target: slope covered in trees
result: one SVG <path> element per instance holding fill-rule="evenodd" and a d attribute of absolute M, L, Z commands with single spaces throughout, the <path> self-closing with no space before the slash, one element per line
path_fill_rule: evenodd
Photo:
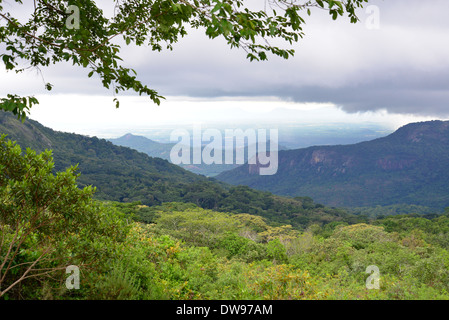
<path fill-rule="evenodd" d="M 129 148 L 115 146 L 106 140 L 74 134 L 59 132 L 43 126 L 36 121 L 28 120 L 23 124 L 8 113 L 0 112 L 0 132 L 8 135 L 9 139 L 17 141 L 23 148 L 31 148 L 39 152 L 48 149 L 52 150 L 55 163 L 55 170 L 60 171 L 72 165 L 78 165 L 79 172 L 83 174 L 79 181 L 80 186 L 93 185 L 97 188 L 97 197 L 104 199 L 122 201 L 130 201 L 141 200 L 148 204 L 155 204 L 170 200 L 179 199 L 179 187 L 193 182 L 206 181 L 204 177 L 193 174 L 160 158 L 153 158 Z"/>
<path fill-rule="evenodd" d="M 288 196 L 309 196 L 319 202 L 330 206 L 347 207 L 359 207 L 402 204 L 426 206 L 441 209 L 449 205 L 449 131 L 449 121 L 430 121 L 406 125 L 388 136 L 370 141 L 350 145 L 318 146 L 303 149 L 279 151 L 279 168 L 276 174 L 271 176 L 259 176 L 250 172 L 257 172 L 247 165 L 220 174 L 216 178 L 227 183 L 247 185 L 254 188 Z"/>
<path fill-rule="evenodd" d="M 449 210 L 440 215 L 399 215 L 378 219 L 367 219 L 363 223 L 348 218 L 336 220 L 329 214 L 337 212 L 316 204 L 309 198 L 295 199 L 279 198 L 286 208 L 301 203 L 304 211 L 308 209 L 312 219 L 300 229 L 282 222 L 274 224 L 266 217 L 250 214 L 251 209 L 264 208 L 254 197 L 261 193 L 246 187 L 235 195 L 240 202 L 251 199 L 245 211 L 241 213 L 204 209 L 192 203 L 169 202 L 150 207 L 141 204 L 93 200 L 93 189 L 89 187 L 79 188 L 78 179 L 73 167 L 61 172 L 55 172 L 53 160 L 49 151 L 38 154 L 30 149 L 25 151 L 3 136 L 0 143 L 0 299 L 187 299 L 259 299 L 449 299 Z M 67 286 L 67 267 L 80 268 L 77 286 Z M 320 213 L 329 213 L 326 219 Z"/>
<path fill-rule="evenodd" d="M 25 151 L 2 136 L 0 143 L 0 299 L 153 299 L 233 299 L 237 300 L 308 299 L 449 299 L 449 210 L 440 215 L 401 215 L 360 221 L 342 213 L 338 220 L 335 211 L 314 203 L 310 198 L 290 199 L 278 197 L 283 206 L 279 212 L 284 212 L 275 225 L 269 218 L 253 214 L 264 208 L 262 193 L 268 200 L 271 196 L 245 187 L 236 188 L 231 199 L 248 206 L 243 209 L 229 204 L 229 212 L 201 208 L 193 203 L 167 202 L 159 206 L 146 206 L 141 204 L 94 200 L 92 187 L 80 188 L 73 167 L 56 174 L 50 152 L 37 153 L 30 149 Z M 66 287 L 66 268 L 70 265 L 81 269 L 79 290 Z M 290 217 L 286 208 L 303 213 L 295 218 L 311 218 L 299 228 L 285 223 Z M 371 278 L 375 269 L 377 278 Z"/>
<path fill-rule="evenodd" d="M 190 172 L 159 158 L 153 158 L 129 148 L 117 146 L 103 139 L 55 131 L 28 118 L 23 124 L 10 114 L 5 112 L 0 112 L 0 134 L 8 134 L 8 139 L 14 140 L 24 149 L 29 147 L 39 152 L 51 149 L 54 157 L 55 171 L 62 171 L 72 165 L 77 165 L 78 171 L 81 175 L 78 181 L 80 187 L 91 185 L 96 187 L 95 197 L 99 199 L 126 202 L 140 201 L 144 205 L 157 205 L 167 202 L 189 202 L 203 208 L 229 212 L 254 214 L 266 217 L 273 223 L 287 223 L 299 227 L 305 227 L 312 223 L 327 223 L 331 221 L 362 219 L 348 214 L 343 210 L 328 208 L 314 202 L 309 198 L 289 198 L 276 196 L 268 192 L 262 192 L 243 186 L 232 186 Z"/>

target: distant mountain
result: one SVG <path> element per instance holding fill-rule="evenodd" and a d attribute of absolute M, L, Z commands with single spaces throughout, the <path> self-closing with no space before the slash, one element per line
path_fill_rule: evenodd
<path fill-rule="evenodd" d="M 107 139 L 115 145 L 128 147 L 147 154 L 150 156 L 165 159 L 171 162 L 170 157 L 170 153 L 175 144 L 176 143 L 160 143 L 145 137 L 129 133 L 119 138 Z M 209 177 L 213 177 L 222 172 L 233 169 L 241 165 L 242 164 L 226 164 L 224 158 L 224 151 L 223 156 L 222 164 L 207 164 L 203 163 L 194 165 L 192 160 L 190 164 L 179 164 L 179 166 L 194 173 L 203 175 Z M 246 156 L 248 153 L 248 147 L 245 147 L 243 152 Z M 282 146 L 278 146 L 279 150 L 286 150 L 286 148 Z M 192 147 L 190 153 L 192 159 L 193 149 Z M 234 148 L 234 154 L 236 152 Z"/>
<path fill-rule="evenodd" d="M 0 135 L 7 134 L 9 139 L 17 142 L 24 150 L 28 147 L 40 152 L 46 149 L 52 149 L 56 171 L 61 171 L 72 165 L 77 165 L 81 174 L 77 181 L 79 186 L 93 185 L 97 188 L 96 197 L 101 200 L 111 200 L 123 202 L 139 201 L 143 204 L 151 206 L 167 202 L 182 202 L 193 203 L 203 208 L 227 212 L 255 214 L 267 218 L 269 223 L 280 224 L 290 224 L 296 227 L 303 227 L 315 223 L 325 223 L 333 221 L 359 221 L 358 217 L 347 214 L 344 210 L 327 208 L 309 198 L 298 198 L 294 199 L 277 196 L 270 193 L 254 190 L 247 187 L 234 187 L 225 183 L 190 172 L 161 158 L 155 158 L 127 147 L 117 146 L 106 140 L 74 134 L 55 131 L 28 118 L 23 124 L 10 113 L 0 111 Z"/>
<path fill-rule="evenodd" d="M 449 121 L 431 121 L 408 124 L 388 136 L 370 141 L 350 145 L 316 146 L 302 149 L 279 151 L 279 164 L 277 174 L 270 176 L 261 176 L 257 174 L 257 165 L 245 165 L 217 176 L 219 180 L 236 185 L 246 185 L 257 189 L 269 191 L 279 195 L 296 196 L 309 196 L 319 202 L 330 206 L 349 207 L 356 207 L 401 204 L 411 204 L 439 208 L 449 206 Z"/>
<path fill-rule="evenodd" d="M 128 147 L 147 154 L 153 157 L 157 157 L 168 160 L 170 159 L 170 152 L 175 144 L 173 143 L 160 143 L 147 138 L 143 136 L 134 135 L 134 134 L 129 133 L 119 138 L 107 139 L 111 142 L 116 145 L 121 146 Z"/>
<path fill-rule="evenodd" d="M 153 157 L 157 157 L 168 160 L 170 163 L 170 153 L 175 143 L 159 143 L 143 136 L 140 136 L 129 133 L 121 137 L 113 139 L 107 139 L 116 145 L 128 147 L 145 153 Z M 230 170 L 239 166 L 235 164 L 179 164 L 179 166 L 194 173 L 210 177 L 212 177 L 224 171 Z M 193 154 L 193 150 L 191 148 L 191 154 Z"/>

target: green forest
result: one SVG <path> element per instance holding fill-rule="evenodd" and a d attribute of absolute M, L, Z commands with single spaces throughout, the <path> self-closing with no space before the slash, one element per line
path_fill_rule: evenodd
<path fill-rule="evenodd" d="M 408 124 L 387 137 L 345 146 L 313 146 L 305 149 L 279 150 L 279 173 L 269 176 L 252 176 L 247 164 L 213 177 L 193 173 L 166 160 L 95 137 L 53 130 L 29 118 L 42 101 L 46 122 L 82 119 L 73 129 L 80 134 L 83 125 L 112 132 L 126 125 L 126 131 L 153 124 L 183 123 L 191 118 L 200 123 L 202 114 L 193 104 L 211 103 L 206 112 L 218 123 L 243 123 L 245 116 L 258 128 L 266 117 L 276 127 L 293 123 L 319 111 L 318 122 L 356 123 L 351 115 L 382 115 L 382 125 L 400 115 L 408 121 L 416 116 L 446 117 L 445 65 L 428 63 L 447 61 L 439 31 L 440 17 L 428 14 L 445 12 L 442 2 L 436 11 L 428 5 L 410 5 L 412 16 L 399 6 L 385 4 L 382 13 L 382 32 L 370 39 L 364 29 L 344 29 L 338 24 L 324 26 L 324 20 L 341 20 L 349 25 L 363 22 L 373 35 L 380 30 L 380 8 L 370 0 L 256 1 L 234 0 L 34 0 L 0 0 L 0 88 L 0 303 L 2 317 L 8 301 L 57 300 L 83 301 L 92 300 L 184 300 L 449 300 L 449 210 L 448 203 L 449 121 Z M 139 110 L 140 96 L 156 108 L 166 99 L 165 94 L 181 107 L 147 114 Z M 120 108 L 120 101 L 131 103 L 116 125 L 102 104 L 104 93 L 110 94 L 111 107 Z M 250 69 L 238 63 L 227 49 L 239 50 L 248 62 L 275 63 Z M 92 313 L 72 306 L 60 313 L 46 306 L 42 316 Z M 293 57 L 300 43 L 305 45 L 296 63 L 282 68 L 280 62 Z M 255 114 L 237 104 L 241 102 L 263 102 Z M 11 303 L 13 315 L 39 311 Z M 197 32 L 206 40 L 217 39 L 217 47 L 205 45 Z M 217 174 L 217 167 L 209 167 L 196 173 Z M 226 105 L 225 113 L 211 107 L 214 103 Z M 306 33 L 323 38 L 303 42 Z M 170 54 L 179 44 L 183 47 L 179 56 Z M 422 25 L 428 28 L 425 34 L 416 30 Z M 130 315 L 135 306 L 121 310 Z M 53 90 L 55 101 L 45 95 Z M 142 314 L 153 316 L 151 307 Z M 349 308 L 344 314 L 359 314 Z M 298 307 L 298 317 L 306 314 Z"/>
<path fill-rule="evenodd" d="M 165 202 L 160 205 L 147 206 L 139 202 L 121 202 L 94 199 L 95 188 L 90 186 L 80 188 L 77 183 L 80 175 L 74 166 L 55 173 L 51 151 L 37 153 L 31 149 L 22 150 L 20 146 L 3 136 L 0 141 L 0 284 L 0 298 L 5 300 L 24 299 L 58 299 L 71 300 L 102 299 L 163 300 L 228 299 L 263 300 L 319 299 L 447 299 L 449 282 L 449 209 L 441 214 L 399 214 L 382 217 L 368 217 L 358 220 L 348 213 L 338 215 L 336 211 L 314 203 L 308 198 L 294 200 L 303 203 L 303 211 L 316 210 L 323 213 L 321 219 L 298 220 L 295 226 L 256 213 L 240 212 L 202 208 L 192 202 Z M 66 270 L 68 264 L 79 267 L 80 289 L 68 289 Z M 374 282 L 370 282 L 372 266 L 376 267 L 378 272 Z"/>
<path fill-rule="evenodd" d="M 0 132 L 8 134 L 7 138 L 17 142 L 23 149 L 30 148 L 39 153 L 51 148 L 54 164 L 54 173 L 76 165 L 80 175 L 77 181 L 78 187 L 95 186 L 96 190 L 94 194 L 95 199 L 123 202 L 139 202 L 148 206 L 160 205 L 166 202 L 178 202 L 193 203 L 202 208 L 227 212 L 256 214 L 282 224 L 288 224 L 300 228 L 313 222 L 348 220 L 364 221 L 364 215 L 348 215 L 345 211 L 335 208 L 329 208 L 314 202 L 311 198 L 305 197 L 290 198 L 277 196 L 267 192 L 258 191 L 245 186 L 232 186 L 208 177 L 195 174 L 159 158 L 154 158 L 126 147 L 116 146 L 106 140 L 75 134 L 54 131 L 29 118 L 23 124 L 12 115 L 5 112 L 0 112 Z"/>
<path fill-rule="evenodd" d="M 398 204 L 414 205 L 418 207 L 429 207 L 439 211 L 449 205 L 447 195 L 449 177 L 447 167 L 449 160 L 449 122 L 433 120 L 406 124 L 387 136 L 354 144 L 319 146 L 315 146 L 292 150 L 279 151 L 279 169 L 275 175 L 265 176 L 250 173 L 250 163 L 219 174 L 215 178 L 224 182 L 237 185 L 239 184 L 285 196 L 308 195 L 318 202 L 334 207 L 355 207 L 394 206 Z"/>

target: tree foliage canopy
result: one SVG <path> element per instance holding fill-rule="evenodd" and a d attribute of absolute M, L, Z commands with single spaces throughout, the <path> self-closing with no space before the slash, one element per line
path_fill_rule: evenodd
<path fill-rule="evenodd" d="M 21 285 L 35 285 L 34 281 L 43 281 L 57 272 L 62 272 L 70 263 L 94 268 L 98 261 L 106 258 L 109 249 L 105 249 L 102 243 L 123 238 L 126 232 L 125 224 L 121 216 L 102 209 L 101 205 L 92 200 L 93 188 L 89 186 L 82 189 L 78 188 L 76 180 L 79 175 L 75 174 L 76 167 L 70 167 L 66 171 L 53 174 L 54 163 L 50 151 L 46 151 L 39 154 L 28 148 L 24 153 L 18 145 L 2 136 L 0 138 L 0 298 Z"/>
<path fill-rule="evenodd" d="M 252 9 L 242 0 L 114 0 L 107 4 L 113 7 L 113 16 L 109 18 L 95 0 L 37 0 L 31 1 L 13 0 L 8 3 L 0 0 L 0 26 L 1 58 L 7 70 L 22 71 L 26 68 L 39 68 L 62 62 L 70 62 L 76 66 L 90 69 L 87 76 L 98 74 L 105 88 L 112 88 L 115 94 L 127 90 L 132 90 L 141 95 L 148 95 L 153 102 L 159 104 L 162 96 L 137 79 L 135 70 L 120 65 L 120 46 L 117 41 L 121 36 L 127 45 L 132 44 L 139 46 L 146 45 L 157 51 L 161 51 L 164 47 L 171 50 L 173 44 L 186 35 L 188 27 L 205 30 L 206 35 L 210 38 L 224 37 L 230 47 L 243 48 L 247 53 L 248 60 L 267 60 L 267 54 L 273 54 L 287 59 L 294 54 L 294 50 L 282 48 L 270 44 L 269 39 L 283 39 L 290 45 L 303 37 L 304 14 L 310 15 L 313 8 L 327 10 L 333 19 L 348 14 L 350 22 L 357 23 L 356 9 L 369 0 L 348 0 L 344 1 L 328 0 L 305 1 L 301 0 L 266 0 L 259 3 L 260 9 Z M 26 116 L 25 112 L 38 102 L 34 97 L 21 97 L 15 94 L 9 94 L 0 100 L 0 109 L 10 111 L 22 118 Z M 53 85 L 46 82 L 45 88 L 50 91 Z M 22 13 L 30 11 L 29 16 L 24 18 Z M 115 99 L 117 108 L 119 101 Z"/>
<path fill-rule="evenodd" d="M 157 300 L 218 299 L 225 300 L 348 299 L 413 300 L 448 299 L 449 279 L 449 215 L 398 215 L 369 220 L 365 223 L 336 221 L 323 225 L 314 224 L 302 231 L 288 225 L 272 225 L 270 219 L 246 213 L 234 214 L 202 209 L 190 203 L 168 203 L 155 207 L 147 207 L 137 203 L 99 202 L 92 200 L 93 188 L 78 189 L 74 166 L 54 175 L 51 152 L 46 151 L 39 154 L 28 148 L 24 153 L 18 145 L 0 136 L 0 301 L 10 299 L 68 299 L 103 300 L 110 299 Z M 69 265 L 80 267 L 79 287 L 74 290 L 67 286 L 67 273 L 63 272 Z M 379 270 L 379 288 L 375 291 L 368 288 L 368 267 L 374 266 Z M 150 223 L 135 222 L 143 213 Z M 312 207 L 312 199 L 302 198 L 307 207 Z"/>

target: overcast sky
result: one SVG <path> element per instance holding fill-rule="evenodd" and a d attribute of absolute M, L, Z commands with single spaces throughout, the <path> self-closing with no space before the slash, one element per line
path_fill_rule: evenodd
<path fill-rule="evenodd" d="M 55 85 L 49 96 L 43 89 L 42 76 L 32 71 L 17 75 L 0 70 L 0 96 L 8 93 L 33 94 L 41 99 L 41 104 L 34 109 L 31 117 L 57 129 L 65 128 L 70 131 L 100 132 L 103 127 L 120 125 L 129 127 L 167 123 L 222 120 L 227 121 L 248 119 L 283 121 L 385 121 L 397 126 L 412 121 L 449 118 L 449 0 L 398 0 L 388 1 L 372 0 L 374 11 L 359 10 L 360 23 L 351 25 L 344 17 L 334 22 L 325 12 L 313 11 L 311 17 L 306 17 L 305 38 L 295 45 L 296 56 L 288 60 L 272 57 L 266 62 L 249 62 L 244 51 L 228 48 L 222 39 L 209 40 L 202 31 L 194 31 L 176 44 L 173 51 L 153 52 L 148 48 L 124 47 L 122 53 L 125 65 L 134 68 L 141 80 L 168 98 L 159 108 L 146 99 L 123 95 L 120 110 L 114 110 L 113 93 L 102 87 L 98 79 L 85 77 L 89 70 L 77 69 L 62 64 L 44 71 L 45 81 Z M 379 19 L 378 28 L 373 28 L 374 17 Z"/>

